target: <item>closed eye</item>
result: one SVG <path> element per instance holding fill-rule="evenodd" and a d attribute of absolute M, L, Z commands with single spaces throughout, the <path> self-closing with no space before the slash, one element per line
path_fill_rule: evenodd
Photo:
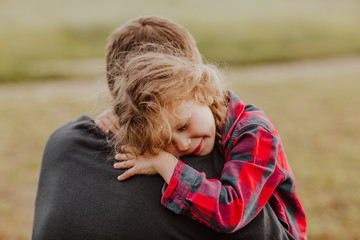
<path fill-rule="evenodd" d="M 184 125 L 177 129 L 177 131 L 181 132 L 186 130 L 188 128 L 189 124 L 189 122 L 186 122 Z"/>

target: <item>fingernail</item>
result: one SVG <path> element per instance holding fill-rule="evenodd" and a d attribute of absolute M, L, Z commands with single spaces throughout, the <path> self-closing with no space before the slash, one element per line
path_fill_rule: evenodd
<path fill-rule="evenodd" d="M 108 133 L 111 131 L 108 129 L 106 129 L 105 132 Z"/>
<path fill-rule="evenodd" d="M 119 158 L 119 154 L 116 154 L 115 157 L 115 159 Z"/>
<path fill-rule="evenodd" d="M 121 175 L 116 178 L 120 181 L 122 181 L 123 180 Z"/>

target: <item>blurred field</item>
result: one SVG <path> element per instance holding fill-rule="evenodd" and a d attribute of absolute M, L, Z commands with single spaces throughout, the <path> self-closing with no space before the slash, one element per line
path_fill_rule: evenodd
<path fill-rule="evenodd" d="M 246 102 L 255 104 L 262 108 L 277 127 L 282 137 L 286 151 L 297 179 L 297 189 L 305 208 L 308 218 L 309 239 L 316 240 L 360 239 L 360 192 L 360 182 L 358 176 L 360 149 L 360 129 L 358 124 L 360 100 L 360 69 L 356 67 L 360 62 L 360 58 L 315 61 L 287 64 L 225 69 L 225 73 L 230 80 L 230 85 Z M 0 158 L 1 162 L 0 173 L 0 240 L 14 239 L 23 240 L 30 239 L 33 216 L 33 209 L 42 152 L 47 139 L 56 128 L 70 120 L 74 119 L 85 113 L 93 116 L 103 108 L 107 103 L 98 96 L 107 96 L 104 80 L 100 77 L 65 81 L 49 81 L 30 84 L 0 84 L 0 113 L 2 117 L 0 125 Z"/>
<path fill-rule="evenodd" d="M 228 0 L 224 1 L 208 0 L 164 0 L 144 1 L 106 0 L 99 2 L 80 0 L 75 1 L 33 0 L 0 0 L 0 116 L 0 240 L 30 240 L 35 196 L 42 152 L 49 135 L 59 126 L 84 114 L 94 116 L 107 105 L 105 100 L 99 100 L 98 95 L 107 94 L 103 77 L 104 46 L 111 31 L 129 19 L 142 15 L 160 15 L 171 19 L 185 26 L 194 36 L 205 59 L 222 65 L 233 89 L 248 103 L 254 103 L 263 109 L 278 128 L 297 179 L 297 187 L 308 216 L 309 240 L 360 239 L 360 183 L 357 172 L 360 167 L 360 128 L 358 123 L 360 100 L 360 27 L 360 0 L 306 0 L 302 1 L 270 0 Z"/>
<path fill-rule="evenodd" d="M 56 65 L 62 59 L 103 58 L 106 39 L 112 30 L 129 19 L 142 15 L 160 15 L 171 19 L 187 27 L 197 40 L 200 50 L 209 61 L 224 64 L 239 65 L 270 62 L 282 62 L 303 59 L 360 54 L 360 48 L 360 2 L 356 0 L 316 0 L 291 1 L 281 0 L 228 0 L 224 1 L 208 0 L 163 0 L 145 1 L 105 0 L 101 2 L 81 0 L 74 1 L 66 0 L 61 1 L 47 0 L 0 0 L 0 82 L 18 82 L 57 79 L 68 77 L 90 75 L 86 72 L 69 72 Z"/>

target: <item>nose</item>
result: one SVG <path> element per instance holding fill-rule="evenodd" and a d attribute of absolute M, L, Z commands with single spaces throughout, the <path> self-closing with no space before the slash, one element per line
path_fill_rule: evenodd
<path fill-rule="evenodd" d="M 173 136 L 173 140 L 172 138 L 173 143 L 176 147 L 179 152 L 183 152 L 188 150 L 191 142 L 191 139 L 185 136 L 181 136 L 177 135 L 178 136 Z"/>

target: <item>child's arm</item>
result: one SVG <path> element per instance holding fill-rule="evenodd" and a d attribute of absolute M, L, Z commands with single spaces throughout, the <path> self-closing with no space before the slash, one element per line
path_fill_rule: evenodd
<path fill-rule="evenodd" d="M 168 186 L 163 194 L 162 200 L 162 204 L 173 212 L 189 216 L 218 231 L 231 233 L 241 228 L 251 221 L 261 210 L 268 200 L 274 191 L 277 185 L 284 180 L 285 176 L 279 169 L 276 159 L 278 147 L 277 146 L 278 142 L 270 132 L 259 126 L 253 125 L 242 131 L 237 133 L 236 143 L 228 149 L 226 149 L 226 162 L 223 169 L 220 180 L 212 179 L 206 179 L 205 173 L 201 173 L 179 161 L 176 167 Z"/>
<path fill-rule="evenodd" d="M 97 127 L 103 131 L 103 132 L 108 133 L 113 132 L 111 133 L 116 134 L 118 130 L 117 125 L 118 120 L 119 118 L 118 117 L 112 109 L 107 109 L 109 110 L 106 110 L 96 117 L 94 121 Z"/>
<path fill-rule="evenodd" d="M 164 179 L 168 185 L 163 195 L 162 204 L 174 212 L 194 217 L 203 223 L 219 231 L 226 232 L 233 232 L 241 228 L 254 218 L 266 203 L 277 185 L 284 179 L 284 175 L 276 168 L 277 142 L 273 135 L 262 127 L 254 125 L 248 128 L 237 137 L 237 144 L 233 145 L 227 154 L 226 162 L 223 169 L 220 180 L 206 178 L 205 174 L 199 172 L 180 161 L 170 153 L 163 151 L 156 155 L 144 154 L 137 159 L 126 151 L 122 154 L 117 154 L 115 158 L 120 161 L 113 166 L 118 169 L 129 168 L 126 172 L 117 178 L 122 181 L 136 174 L 144 174 L 149 175 L 159 173 Z M 266 161 L 264 153 L 268 154 Z"/>
<path fill-rule="evenodd" d="M 120 176 L 118 180 L 124 180 L 136 174 L 160 174 L 168 184 L 161 200 L 162 204 L 175 213 L 186 215 L 191 217 L 218 231 L 231 233 L 245 226 L 261 211 L 279 184 L 285 181 L 288 189 L 283 190 L 290 200 L 283 209 L 284 213 L 288 207 L 295 209 L 299 208 L 299 203 L 293 188 L 294 187 L 293 176 L 281 148 L 280 140 L 270 132 L 261 126 L 257 125 L 251 125 L 241 129 L 235 129 L 235 133 L 231 138 L 235 142 L 228 143 L 225 156 L 226 162 L 220 180 L 206 178 L 205 174 L 199 172 L 178 160 L 172 155 L 166 152 L 161 152 L 157 155 L 144 155 L 137 159 L 125 154 L 118 154 L 115 159 L 123 161 L 114 165 L 115 168 L 131 168 Z M 299 232 L 297 222 L 292 227 L 284 214 L 284 218 L 289 227 Z M 279 193 L 276 193 L 275 198 L 280 198 Z M 301 210 L 297 215 L 303 217 Z"/>

